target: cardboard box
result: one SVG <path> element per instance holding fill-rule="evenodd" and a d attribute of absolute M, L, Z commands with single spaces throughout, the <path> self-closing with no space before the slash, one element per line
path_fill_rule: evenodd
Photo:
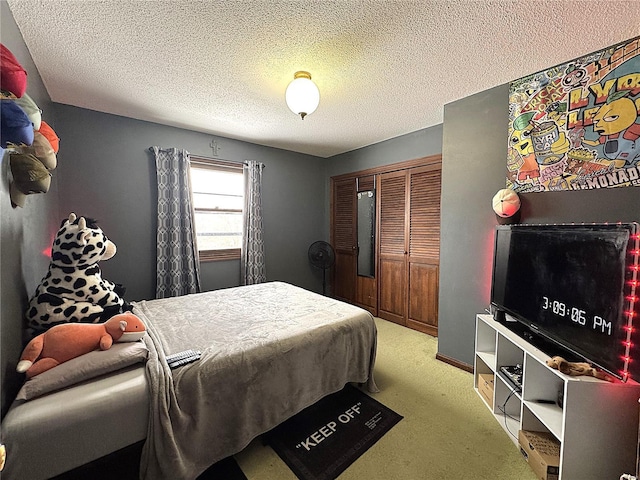
<path fill-rule="evenodd" d="M 558 480 L 559 476 L 560 442 L 551 434 L 547 432 L 538 432 L 519 430 L 519 443 L 521 452 L 535 473 L 537 478 L 543 480 Z"/>
<path fill-rule="evenodd" d="M 478 374 L 478 389 L 482 397 L 489 406 L 489 407 L 493 408 L 494 382 L 494 376 L 491 372 L 490 374 Z"/>

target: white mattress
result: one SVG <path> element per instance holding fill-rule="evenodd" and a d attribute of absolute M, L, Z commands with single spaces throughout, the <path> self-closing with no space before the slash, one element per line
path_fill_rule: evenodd
<path fill-rule="evenodd" d="M 1 477 L 13 480 L 43 480 L 72 469 L 144 439 L 147 433 L 148 419 L 148 389 L 144 366 L 137 365 L 100 378 L 96 379 L 25 402 L 16 402 L 11 406 L 0 427 L 3 442 L 7 450 L 6 465 Z"/>

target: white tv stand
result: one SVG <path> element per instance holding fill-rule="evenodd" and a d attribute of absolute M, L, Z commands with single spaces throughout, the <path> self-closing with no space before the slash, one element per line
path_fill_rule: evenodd
<path fill-rule="evenodd" d="M 551 432 L 561 443 L 560 456 L 560 480 L 618 480 L 622 474 L 636 474 L 636 452 L 638 439 L 640 384 L 633 382 L 609 382 L 585 376 L 572 378 L 546 366 L 549 356 L 532 345 L 488 315 L 477 315 L 474 364 L 474 388 L 478 393 L 479 374 L 493 374 L 494 382 L 493 403 L 487 406 L 518 447 L 518 430 Z M 523 365 L 522 393 L 517 393 L 497 372 L 501 366 L 517 365 Z M 543 403 L 539 400 L 556 401 L 560 390 L 564 393 L 563 408 L 556 403 Z M 506 415 L 500 411 L 504 404 Z"/>

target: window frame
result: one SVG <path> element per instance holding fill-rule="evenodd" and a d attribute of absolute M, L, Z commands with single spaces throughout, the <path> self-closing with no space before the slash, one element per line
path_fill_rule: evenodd
<path fill-rule="evenodd" d="M 190 158 L 190 168 L 204 169 L 220 171 L 236 170 L 244 174 L 243 163 L 220 160 L 213 158 L 201 157 L 192 155 Z M 241 257 L 241 248 L 234 248 L 230 249 L 204 250 L 198 249 L 199 262 L 207 262 L 227 260 L 239 260 Z M 190 190 L 192 198 L 192 208 L 194 213 L 201 212 L 212 211 L 212 209 L 202 208 L 196 208 L 193 199 L 193 189 L 190 184 Z M 238 212 L 236 209 L 225 209 L 225 211 Z M 244 207 L 240 212 L 244 214 Z M 197 238 L 197 228 L 196 230 L 196 240 Z"/>

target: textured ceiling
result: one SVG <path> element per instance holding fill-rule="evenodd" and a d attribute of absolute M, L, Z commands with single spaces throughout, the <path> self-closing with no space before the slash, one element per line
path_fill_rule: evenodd
<path fill-rule="evenodd" d="M 296 1 L 76 0 L 7 0 L 52 101 L 61 103 L 324 157 L 331 156 L 441 123 L 445 104 L 631 38 L 640 35 L 640 1 L 503 0 L 485 1 L 300 0 Z M 318 110 L 303 121 L 288 110 L 284 98 L 285 88 L 297 70 L 310 71 L 322 94 Z"/>

